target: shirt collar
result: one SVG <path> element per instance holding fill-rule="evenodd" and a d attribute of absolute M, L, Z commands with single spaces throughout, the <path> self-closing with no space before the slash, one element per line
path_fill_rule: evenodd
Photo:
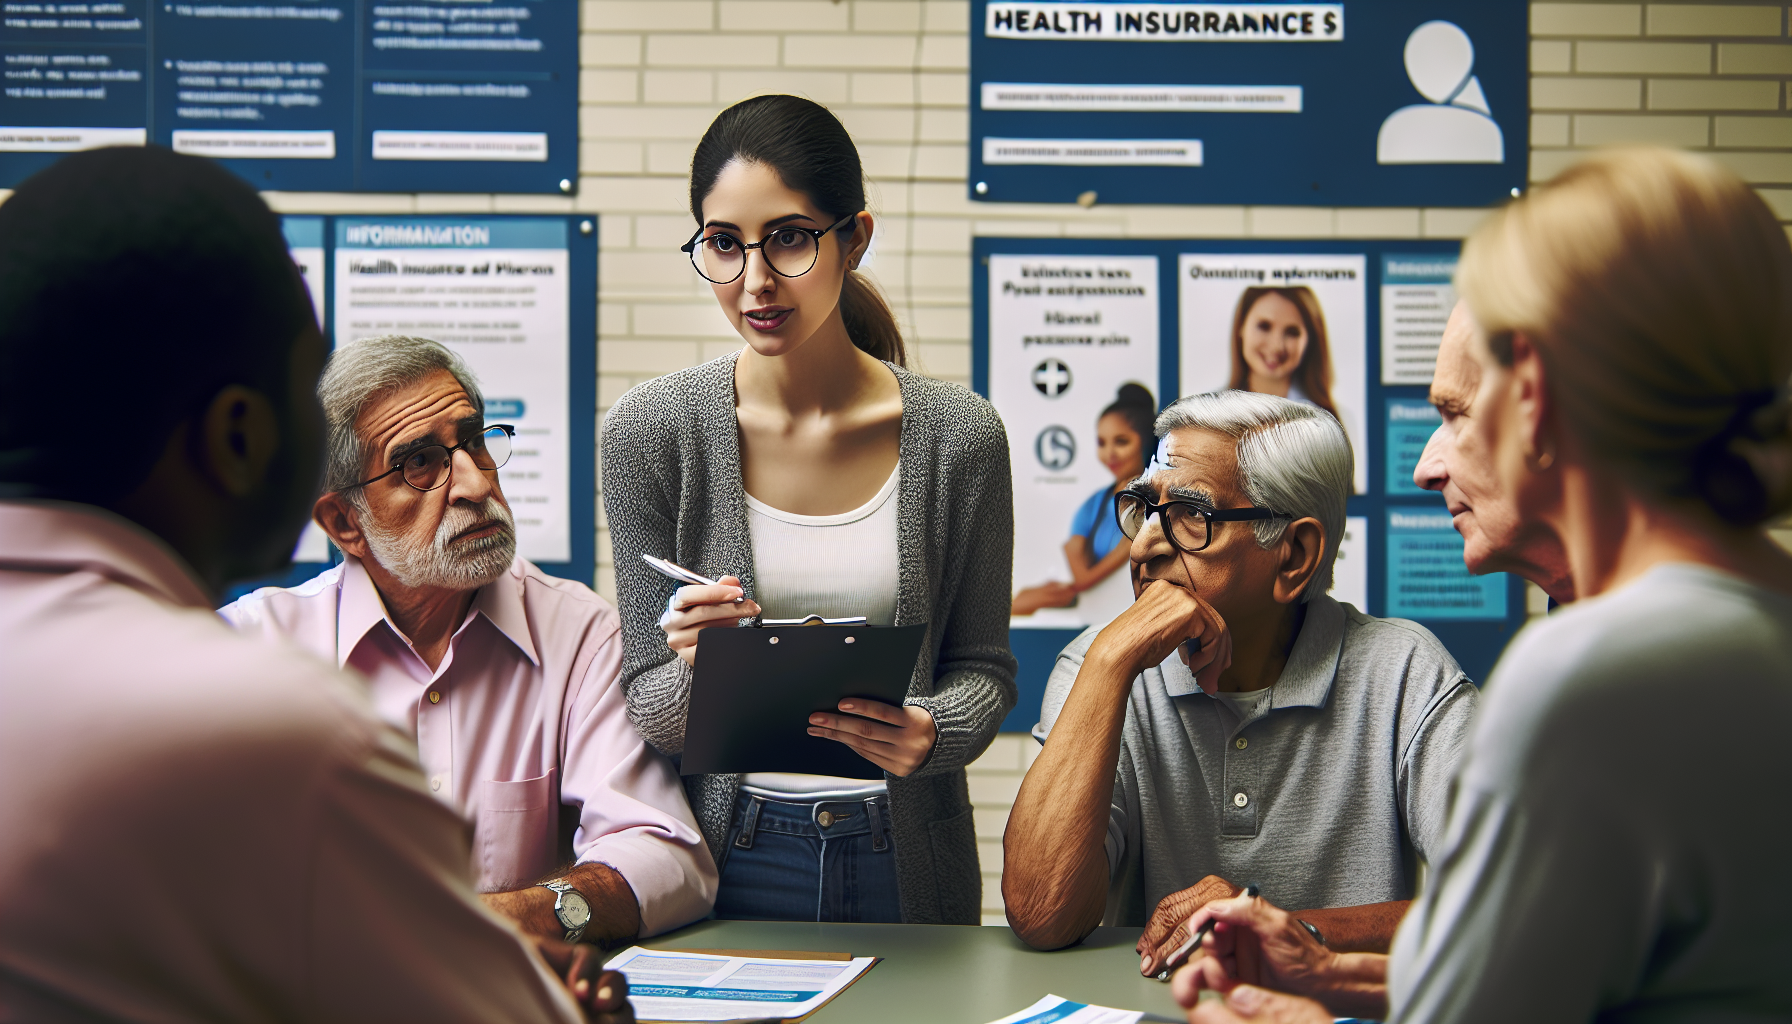
<path fill-rule="evenodd" d="M 214 604 L 184 559 L 159 537 L 133 522 L 97 506 L 53 500 L 17 500 L 0 502 L 0 564 L 67 572 L 86 569 L 179 606 L 210 609 Z"/>
<path fill-rule="evenodd" d="M 337 652 L 339 667 L 345 666 L 355 648 L 374 627 L 385 621 L 396 635 L 398 628 L 390 620 L 377 589 L 361 561 L 353 556 L 345 556 L 338 614 Z M 477 591 L 467 619 L 482 614 L 536 666 L 540 667 L 540 660 L 532 641 L 523 600 L 522 560 L 518 558 L 500 578 Z"/>
<path fill-rule="evenodd" d="M 1301 706 L 1324 707 L 1335 678 L 1343 641 L 1345 616 L 1341 605 L 1328 595 L 1320 595 L 1307 604 L 1303 623 L 1284 668 L 1272 691 L 1271 710 Z M 1170 697 L 1181 697 L 1203 692 L 1177 652 L 1172 652 L 1160 666 L 1166 692 Z"/>

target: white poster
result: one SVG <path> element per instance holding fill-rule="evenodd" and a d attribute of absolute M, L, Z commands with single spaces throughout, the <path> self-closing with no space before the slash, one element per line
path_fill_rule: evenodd
<path fill-rule="evenodd" d="M 1456 302 L 1453 280 L 1458 260 L 1454 254 L 1384 254 L 1382 258 L 1381 297 L 1382 363 L 1381 384 L 1430 386 L 1444 328 Z"/>
<path fill-rule="evenodd" d="M 1150 413 L 1158 407 L 1159 325 L 1158 259 L 1150 256 L 993 256 L 989 256 L 989 395 L 1008 428 L 1016 506 L 1014 582 L 1019 593 L 1073 580 L 1064 549 L 1074 536 L 1087 541 L 1092 563 L 1108 552 L 1095 550 L 1096 533 L 1112 515 L 1111 499 L 1092 520 L 1087 533 L 1073 532 L 1081 511 L 1143 470 L 1141 458 L 1114 458 L 1124 447 L 1120 418 L 1110 417 L 1106 430 L 1111 467 L 1103 462 L 1101 412 L 1115 402 L 1123 385 L 1136 384 L 1150 392 Z M 1095 586 L 1072 596 L 1061 593 L 1044 607 L 1011 620 L 1015 627 L 1064 628 L 1106 623 L 1132 601 L 1130 573 L 1123 564 Z M 1143 458 L 1149 458 L 1152 440 L 1140 438 Z M 1113 543 L 1112 531 L 1102 530 L 1101 542 Z"/>
<path fill-rule="evenodd" d="M 1330 595 L 1338 601 L 1349 604 L 1366 613 L 1368 608 L 1368 566 L 1369 562 L 1367 517 L 1361 516 L 1347 516 L 1344 532 L 1334 565 Z"/>
<path fill-rule="evenodd" d="M 485 398 L 487 424 L 512 423 L 516 428 L 514 451 L 500 475 L 501 487 L 516 518 L 519 554 L 537 563 L 570 561 L 568 362 L 569 350 L 569 260 L 565 220 L 554 218 L 499 220 L 399 220 L 338 218 L 335 225 L 334 332 L 337 346 L 384 333 L 433 338 L 457 353 L 475 374 Z"/>
<path fill-rule="evenodd" d="M 325 276 L 324 220 L 320 217 L 282 217 L 283 230 L 289 247 L 289 254 L 298 268 L 320 328 L 325 324 L 324 286 Z M 292 556 L 294 563 L 321 563 L 330 561 L 328 538 L 314 522 L 307 522 Z"/>
<path fill-rule="evenodd" d="M 1183 395 L 1233 387 L 1283 395 L 1335 412 L 1344 428 L 1355 454 L 1354 492 L 1367 493 L 1368 473 L 1366 410 L 1366 259 L 1364 255 L 1230 254 L 1184 253 L 1179 258 L 1180 326 L 1180 382 Z"/>

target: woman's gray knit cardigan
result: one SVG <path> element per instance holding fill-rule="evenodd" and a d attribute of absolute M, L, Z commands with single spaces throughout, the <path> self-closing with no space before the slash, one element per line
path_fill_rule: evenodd
<path fill-rule="evenodd" d="M 902 399 L 898 525 L 900 564 L 895 623 L 929 625 L 906 702 L 929 710 L 937 726 L 938 740 L 928 760 L 907 778 L 887 776 L 903 919 L 912 923 L 980 923 L 981 880 L 964 766 L 984 751 L 1017 698 L 1008 634 L 1012 562 L 1011 473 L 1004 427 L 991 404 L 968 390 L 893 367 Z M 603 496 L 613 548 L 625 648 L 621 679 L 631 719 L 648 742 L 671 757 L 682 753 L 693 671 L 669 649 L 657 621 L 676 585 L 643 565 L 642 553 L 665 557 L 706 576 L 738 575 L 748 596 L 754 593 L 753 552 L 742 478 L 734 382 L 735 355 L 644 383 L 626 393 L 605 417 L 602 433 Z M 710 848 L 720 861 L 741 776 L 687 776 L 687 791 Z"/>

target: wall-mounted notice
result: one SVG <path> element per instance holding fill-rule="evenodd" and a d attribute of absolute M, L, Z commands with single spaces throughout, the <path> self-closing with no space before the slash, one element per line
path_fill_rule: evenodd
<path fill-rule="evenodd" d="M 1384 254 L 1382 258 L 1381 305 L 1382 384 L 1428 386 L 1432 380 L 1443 330 L 1456 301 L 1453 279 L 1457 264 L 1457 257 L 1423 252 L 1419 254 Z"/>
<path fill-rule="evenodd" d="M 1441 508 L 1395 506 L 1387 509 L 1388 547 L 1386 616 L 1428 620 L 1503 620 L 1507 613 L 1507 578 L 1504 573 L 1471 576 L 1463 564 L 1464 540 L 1455 529 L 1448 511 Z"/>
<path fill-rule="evenodd" d="M 1385 493 L 1389 495 L 1414 495 L 1428 493 L 1414 482 L 1414 472 L 1431 437 L 1441 423 L 1441 414 L 1428 401 L 1416 399 L 1390 398 L 1386 400 L 1385 440 L 1387 453 L 1384 462 L 1386 470 Z"/>
<path fill-rule="evenodd" d="M 325 221 L 323 217 L 282 216 L 282 229 L 293 260 L 299 270 L 310 298 L 320 328 L 327 327 L 327 310 L 325 298 Z M 315 523 L 307 523 L 293 554 L 293 560 L 302 564 L 329 561 L 329 541 Z"/>
<path fill-rule="evenodd" d="M 537 563 L 570 561 L 568 358 L 569 354 L 568 224 L 563 218 L 444 218 L 380 219 L 340 217 L 334 221 L 334 335 L 337 346 L 384 333 L 413 335 L 437 340 L 461 355 L 477 377 L 485 397 L 487 423 L 511 423 L 517 427 L 515 448 L 499 479 L 517 520 L 519 554 Z"/>
<path fill-rule="evenodd" d="M 218 159 L 259 187 L 273 189 L 492 192 L 560 192 L 577 180 L 577 9 L 573 0 L 508 0 L 474 3 L 451 0 L 298 0 L 277 4 L 230 0 L 185 3 L 127 0 L 93 3 L 9 2 L 0 34 L 6 79 L 0 102 L 0 186 L 11 186 L 65 152 L 108 145 L 155 143 Z"/>
<path fill-rule="evenodd" d="M 1488 204 L 1523 186 L 1527 167 L 1527 6 L 1519 0 L 1378 0 L 1374 3 L 1021 2 L 974 0 L 971 16 L 971 197 L 981 201 L 1068 202 L 1092 190 L 1103 203 L 1221 203 L 1391 206 Z"/>
<path fill-rule="evenodd" d="M 1071 579 L 1064 548 L 1075 537 L 1085 537 L 1096 561 L 1117 543 L 1110 494 L 1143 469 L 1137 457 L 1114 458 L 1112 436 L 1119 422 L 1102 423 L 1102 411 L 1115 401 L 1122 385 L 1135 382 L 1155 392 L 1159 362 L 1158 258 L 1130 256 L 989 256 L 989 396 L 1006 424 L 1013 467 L 1016 511 L 1014 581 L 1021 590 Z M 1063 628 L 1105 623 L 1132 602 L 1130 574 L 1123 565 L 1067 607 L 1047 607 L 1013 620 L 1015 627 Z M 1105 451 L 1100 437 L 1105 431 L 1110 441 Z M 1147 457 L 1152 442 L 1141 438 Z"/>
<path fill-rule="evenodd" d="M 1184 253 L 1179 258 L 1180 374 L 1182 395 L 1231 388 L 1276 394 L 1323 408 L 1337 416 L 1351 442 L 1355 461 L 1355 491 L 1368 491 L 1365 349 L 1366 323 L 1366 256 L 1316 253 L 1312 255 Z"/>
<path fill-rule="evenodd" d="M 1369 565 L 1370 557 L 1368 519 L 1363 516 L 1347 516 L 1344 535 L 1341 539 L 1334 567 L 1330 595 L 1338 601 L 1350 604 L 1366 613 L 1369 606 L 1368 595 Z"/>

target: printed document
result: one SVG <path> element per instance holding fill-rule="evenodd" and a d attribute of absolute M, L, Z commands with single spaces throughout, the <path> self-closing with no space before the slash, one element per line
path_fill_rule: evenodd
<path fill-rule="evenodd" d="M 1047 995 L 1027 1008 L 993 1022 L 990 1024 L 1138 1024 L 1145 1015 L 1140 1011 L 1130 1011 L 1076 1002 L 1053 995 Z"/>
<path fill-rule="evenodd" d="M 768 959 L 654 951 L 633 946 L 610 961 L 606 967 L 623 972 L 629 983 L 629 997 L 639 1021 L 722 1021 L 802 1018 L 820 1008 L 877 962 L 876 957 L 859 957 L 846 961 Z"/>

